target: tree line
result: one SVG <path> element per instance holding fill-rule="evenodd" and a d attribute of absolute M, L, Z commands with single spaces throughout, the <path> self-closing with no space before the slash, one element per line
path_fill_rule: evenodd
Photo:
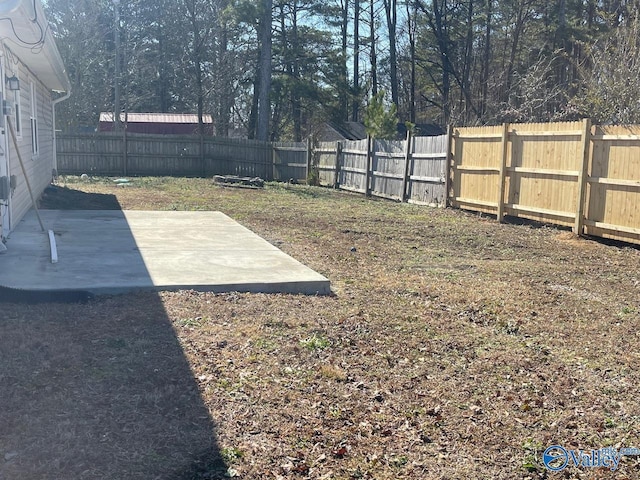
<path fill-rule="evenodd" d="M 58 128 L 68 132 L 96 126 L 100 111 L 113 111 L 115 85 L 120 86 L 123 112 L 165 112 L 211 114 L 217 136 L 240 134 L 263 140 L 302 140 L 326 122 L 362 121 L 384 107 L 402 124 L 477 125 L 503 122 L 570 120 L 588 116 L 599 122 L 620 123 L 640 122 L 640 2 L 636 0 L 156 0 L 46 0 L 48 16 L 72 84 L 73 97 L 59 105 Z M 116 30 L 121 38 L 116 53 Z"/>

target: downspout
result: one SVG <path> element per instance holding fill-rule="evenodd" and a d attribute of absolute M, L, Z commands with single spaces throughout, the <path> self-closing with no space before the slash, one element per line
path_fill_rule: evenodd
<path fill-rule="evenodd" d="M 54 174 L 57 176 L 58 165 L 57 164 L 57 151 L 56 128 L 56 105 L 61 102 L 66 100 L 70 97 L 71 93 L 71 89 L 70 86 L 63 96 L 52 101 L 52 118 L 53 146 L 53 168 L 56 173 Z"/>

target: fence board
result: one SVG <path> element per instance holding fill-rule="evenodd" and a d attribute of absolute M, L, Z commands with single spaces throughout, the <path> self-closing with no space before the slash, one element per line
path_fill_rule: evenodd
<path fill-rule="evenodd" d="M 274 180 L 281 181 L 288 181 L 292 179 L 296 181 L 306 181 L 307 177 L 307 164 L 305 160 L 307 151 L 307 144 L 303 142 L 278 142 L 273 144 L 273 158 Z"/>
<path fill-rule="evenodd" d="M 577 178 L 572 176 L 582 168 L 583 152 L 580 133 L 582 126 L 582 122 L 560 122 L 552 123 L 511 124 L 508 129 L 508 149 L 505 185 L 506 198 L 501 199 L 504 203 L 521 207 L 517 212 L 507 207 L 508 214 L 543 222 L 548 222 L 568 226 L 574 226 L 576 215 L 576 200 L 579 193 Z"/>
<path fill-rule="evenodd" d="M 123 142 L 123 136 L 115 134 L 107 135 L 79 135 L 73 136 L 57 135 L 56 143 L 58 162 L 58 169 L 61 174 L 70 171 L 80 174 L 110 175 L 115 171 L 120 171 L 123 167 L 121 154 Z"/>
<path fill-rule="evenodd" d="M 349 141 L 341 142 L 339 148 L 337 142 L 321 142 L 314 151 L 314 160 L 319 172 L 320 185 L 333 187 L 337 183 L 339 188 L 353 192 L 366 193 L 368 180 L 371 195 L 390 199 L 437 206 L 444 206 L 446 198 L 445 181 L 446 177 L 447 135 L 435 137 L 418 137 L 410 138 L 410 144 L 407 148 L 407 141 L 390 141 L 374 140 L 372 148 L 371 168 L 368 168 L 367 140 Z M 402 195 L 406 184 L 406 197 Z"/>
<path fill-rule="evenodd" d="M 537 124 L 513 124 L 491 127 L 454 128 L 449 136 L 410 138 L 410 142 L 374 141 L 371 156 L 367 152 L 367 140 L 321 143 L 313 151 L 312 163 L 317 170 L 320 184 L 420 204 L 445 205 L 448 197 L 452 206 L 495 214 L 500 218 L 503 214 L 574 227 L 577 232 L 640 244 L 640 126 L 595 126 L 586 131 L 587 121 Z M 285 180 L 306 178 L 308 169 L 307 145 L 302 143 L 276 143 L 210 137 L 126 134 L 105 132 L 99 134 L 57 135 L 58 173 L 109 175 L 164 175 L 192 176 L 227 174 Z"/>

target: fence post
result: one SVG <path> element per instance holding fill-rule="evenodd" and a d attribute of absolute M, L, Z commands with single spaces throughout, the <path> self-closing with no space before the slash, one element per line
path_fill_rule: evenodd
<path fill-rule="evenodd" d="M 278 178 L 277 169 L 277 148 L 274 142 L 271 144 L 272 150 L 272 180 L 275 181 L 281 180 Z"/>
<path fill-rule="evenodd" d="M 453 153 L 453 129 L 452 125 L 448 125 L 447 128 L 446 148 L 445 157 L 445 167 L 444 204 L 445 208 L 450 205 L 449 198 L 449 191 L 451 183 L 451 177 L 453 173 L 452 167 Z"/>
<path fill-rule="evenodd" d="M 372 187 L 371 183 L 372 183 L 373 170 L 374 140 L 369 134 L 367 137 L 367 149 L 366 168 L 365 195 L 369 198 L 371 195 Z"/>
<path fill-rule="evenodd" d="M 306 181 L 308 185 L 310 181 L 310 177 L 312 170 L 312 144 L 311 137 L 307 137 L 306 142 Z"/>
<path fill-rule="evenodd" d="M 506 167 L 508 152 L 508 136 L 509 124 L 504 122 L 502 127 L 501 150 L 501 154 L 499 170 L 499 179 L 497 205 L 497 221 L 502 223 L 504 215 L 504 197 L 505 189 Z"/>
<path fill-rule="evenodd" d="M 333 188 L 338 190 L 339 186 L 340 170 L 341 165 L 342 149 L 342 142 L 338 141 L 336 143 L 335 166 L 334 177 Z"/>
<path fill-rule="evenodd" d="M 586 187 L 588 174 L 588 169 L 591 153 L 591 120 L 588 118 L 583 120 L 583 125 L 581 143 L 581 163 L 578 175 L 576 217 L 573 232 L 577 235 L 583 235 L 584 219 L 584 214 Z"/>
<path fill-rule="evenodd" d="M 202 177 L 206 179 L 206 164 L 204 148 L 204 133 L 200 132 L 199 145 L 199 154 L 202 166 L 201 165 L 202 171 Z"/>
<path fill-rule="evenodd" d="M 402 183 L 401 202 L 406 202 L 408 198 L 407 190 L 407 186 L 409 181 L 410 169 L 410 165 L 412 158 L 412 139 L 411 130 L 407 129 L 406 141 L 405 150 L 405 158 L 403 178 Z"/>
<path fill-rule="evenodd" d="M 123 176 L 128 176 L 128 150 L 127 133 L 126 124 L 124 129 L 123 127 L 123 143 L 122 141 L 123 149 Z"/>

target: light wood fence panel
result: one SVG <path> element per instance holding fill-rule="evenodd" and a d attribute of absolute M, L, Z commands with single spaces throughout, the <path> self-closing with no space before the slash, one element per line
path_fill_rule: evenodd
<path fill-rule="evenodd" d="M 510 215 L 542 222 L 547 222 L 567 226 L 573 226 L 575 222 L 578 190 L 578 179 L 583 159 L 582 138 L 582 122 L 549 123 L 511 124 L 507 130 L 508 134 L 505 177 L 504 184 L 505 197 L 499 200 L 503 202 L 505 212 Z"/>
<path fill-rule="evenodd" d="M 453 185 L 451 203 L 457 207 L 496 214 L 500 220 L 503 212 L 512 216 L 565 226 L 571 226 L 577 234 L 586 234 L 640 244 L 640 126 L 591 126 L 590 121 L 580 122 L 565 122 L 538 124 L 513 124 L 500 127 L 460 128 L 454 131 L 452 150 L 452 175 Z"/>
<path fill-rule="evenodd" d="M 587 180 L 587 198 L 585 212 L 585 230 L 587 234 L 618 240 L 640 243 L 640 125 L 630 126 L 595 126 L 592 141 L 592 158 L 589 168 Z"/>
<path fill-rule="evenodd" d="M 461 128 L 453 130 L 452 147 L 452 193 L 451 204 L 455 207 L 495 214 L 498 212 L 498 199 L 500 192 L 500 174 L 502 135 L 502 127 L 475 127 Z"/>

